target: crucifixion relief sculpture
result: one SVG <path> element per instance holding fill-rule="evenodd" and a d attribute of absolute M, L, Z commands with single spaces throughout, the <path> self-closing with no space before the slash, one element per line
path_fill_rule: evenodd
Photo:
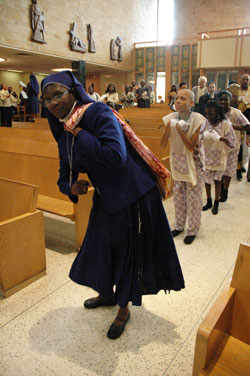
<path fill-rule="evenodd" d="M 85 53 L 87 52 L 86 47 L 86 46 L 82 41 L 76 34 L 75 29 L 76 31 L 76 24 L 77 23 L 73 22 L 72 27 L 70 33 L 71 37 L 70 42 L 71 49 L 78 52 Z"/>
<path fill-rule="evenodd" d="M 45 21 L 44 12 L 41 12 L 37 4 L 37 0 L 32 0 L 32 3 L 30 13 L 31 22 L 32 34 L 31 39 L 34 41 L 41 43 L 47 43 L 45 39 Z"/>
<path fill-rule="evenodd" d="M 117 60 L 117 56 L 116 45 L 115 39 L 111 39 L 110 44 L 110 59 L 113 60 Z"/>
<path fill-rule="evenodd" d="M 119 62 L 123 61 L 122 52 L 122 41 L 120 37 L 118 35 L 115 42 L 116 44 L 116 45 L 118 48 L 118 61 L 121 61 Z"/>
<path fill-rule="evenodd" d="M 93 32 L 93 30 L 91 24 L 87 24 L 87 31 L 88 47 L 88 52 L 93 53 L 95 53 L 96 52 L 95 43 Z"/>
<path fill-rule="evenodd" d="M 120 37 L 118 36 L 117 35 L 116 39 L 111 39 L 110 44 L 110 59 L 113 60 L 123 61 L 122 52 L 122 41 Z"/>

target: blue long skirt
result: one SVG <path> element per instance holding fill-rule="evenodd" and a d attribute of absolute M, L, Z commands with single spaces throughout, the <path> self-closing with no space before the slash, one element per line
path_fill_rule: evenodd
<path fill-rule="evenodd" d="M 133 305 L 141 305 L 142 295 L 151 294 L 156 294 L 161 290 L 170 291 L 184 289 L 184 280 L 169 225 L 162 203 L 158 188 L 155 186 L 146 194 L 128 207 L 114 214 L 109 214 L 99 204 L 97 195 L 95 198 L 84 242 L 71 268 L 70 277 L 76 283 L 90 287 L 95 290 L 103 297 L 112 297 L 115 285 L 115 299 L 119 306 L 124 307 L 131 301 Z"/>
<path fill-rule="evenodd" d="M 26 105 L 26 110 L 27 114 L 38 114 L 39 112 L 39 101 L 37 96 L 32 96 L 34 97 L 29 97 L 27 102 Z"/>

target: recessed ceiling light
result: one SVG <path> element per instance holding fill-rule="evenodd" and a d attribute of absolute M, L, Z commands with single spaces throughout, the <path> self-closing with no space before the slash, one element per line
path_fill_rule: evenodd
<path fill-rule="evenodd" d="M 20 70 L 14 70 L 8 69 L 7 71 L 11 72 L 22 73 L 24 72 Z"/>
<path fill-rule="evenodd" d="M 6 58 L 1 58 L 0 56 L 0 62 L 3 62 L 7 60 Z"/>
<path fill-rule="evenodd" d="M 57 72 L 66 71 L 64 70 L 72 71 L 72 69 L 66 68 L 56 68 L 51 70 Z"/>

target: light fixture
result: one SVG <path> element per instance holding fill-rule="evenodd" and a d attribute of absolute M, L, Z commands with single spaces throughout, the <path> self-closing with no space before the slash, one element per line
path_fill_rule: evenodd
<path fill-rule="evenodd" d="M 8 59 L 0 57 L 0 62 L 3 62 L 7 60 Z"/>
<path fill-rule="evenodd" d="M 51 70 L 57 72 L 66 71 L 64 70 L 72 71 L 72 69 L 68 68 L 56 68 Z"/>
<path fill-rule="evenodd" d="M 7 71 L 11 72 L 22 73 L 24 72 L 20 70 L 14 70 L 8 69 Z"/>
<path fill-rule="evenodd" d="M 208 40 L 210 38 L 208 34 L 204 33 L 202 33 L 201 38 L 203 39 L 207 38 Z"/>

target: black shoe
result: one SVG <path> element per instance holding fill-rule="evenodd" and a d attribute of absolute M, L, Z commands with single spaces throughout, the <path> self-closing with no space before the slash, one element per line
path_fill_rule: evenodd
<path fill-rule="evenodd" d="M 195 238 L 195 235 L 189 235 L 191 236 L 186 236 L 184 239 L 184 243 L 187 244 L 191 244 Z"/>
<path fill-rule="evenodd" d="M 229 190 L 225 189 L 221 192 L 220 199 L 219 201 L 222 202 L 226 202 L 228 197 L 228 191 Z"/>
<path fill-rule="evenodd" d="M 184 231 L 182 230 L 173 230 L 172 232 L 172 236 L 175 237 Z"/>
<path fill-rule="evenodd" d="M 241 169 L 237 169 L 237 178 L 240 182 L 242 179 L 242 174 Z"/>
<path fill-rule="evenodd" d="M 203 209 L 201 210 L 205 211 L 211 208 L 212 208 L 212 199 L 210 198 L 207 199 L 207 204 L 201 208 Z"/>
<path fill-rule="evenodd" d="M 97 308 L 101 306 L 114 306 L 117 304 L 114 300 L 114 298 L 104 299 L 99 296 L 97 297 L 88 299 L 85 301 L 84 302 L 84 307 L 89 309 L 93 309 Z"/>
<path fill-rule="evenodd" d="M 217 200 L 215 200 L 214 203 L 214 205 L 212 209 L 212 213 L 215 215 L 218 214 L 219 201 Z"/>
<path fill-rule="evenodd" d="M 130 312 L 128 312 L 127 318 L 124 320 L 123 320 L 118 317 L 115 318 L 123 323 L 123 324 L 119 326 L 114 324 L 114 323 L 111 325 L 107 334 L 107 336 L 111 339 L 116 339 L 120 337 L 124 331 L 126 325 L 130 318 Z"/>
<path fill-rule="evenodd" d="M 250 182 L 250 178 L 248 178 L 247 181 Z"/>
<path fill-rule="evenodd" d="M 245 173 L 246 171 L 245 167 L 242 167 L 241 170 L 241 172 Z"/>

